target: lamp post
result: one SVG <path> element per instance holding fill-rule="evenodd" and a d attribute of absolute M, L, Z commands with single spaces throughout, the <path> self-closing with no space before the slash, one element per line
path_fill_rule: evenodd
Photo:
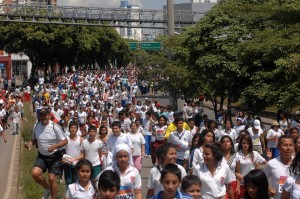
<path fill-rule="evenodd" d="M 168 31 L 168 35 L 174 35 L 175 33 L 175 27 L 174 22 L 175 24 L 174 13 L 174 0 L 167 0 L 167 15 Z"/>

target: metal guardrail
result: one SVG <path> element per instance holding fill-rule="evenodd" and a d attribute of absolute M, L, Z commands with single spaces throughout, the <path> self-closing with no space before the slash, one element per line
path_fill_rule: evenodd
<path fill-rule="evenodd" d="M 144 9 L 108 8 L 86 7 L 53 6 L 49 5 L 23 4 L 0 4 L 0 21 L 5 22 L 41 23 L 45 24 L 49 23 L 53 24 L 80 25 L 93 25 L 100 26 L 123 27 L 142 28 L 165 29 L 167 28 L 167 10 L 148 10 Z M 175 11 L 175 25 L 177 29 L 179 29 L 185 26 L 190 26 L 196 24 L 197 22 L 205 13 L 201 12 L 194 12 L 181 10 L 179 11 Z"/>

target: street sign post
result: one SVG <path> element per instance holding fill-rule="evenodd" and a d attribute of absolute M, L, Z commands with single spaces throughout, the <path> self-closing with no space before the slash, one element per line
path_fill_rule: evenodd
<path fill-rule="evenodd" d="M 139 43 L 134 42 L 130 42 L 129 45 L 130 46 L 130 50 L 135 51 L 133 50 L 137 50 L 138 44 Z"/>
<path fill-rule="evenodd" d="M 140 44 L 140 48 L 143 50 L 161 50 L 161 42 L 141 42 Z"/>
<path fill-rule="evenodd" d="M 160 50 L 162 49 L 162 45 L 161 42 L 129 42 L 129 44 L 130 50 L 134 51 L 138 49 L 145 50 Z"/>

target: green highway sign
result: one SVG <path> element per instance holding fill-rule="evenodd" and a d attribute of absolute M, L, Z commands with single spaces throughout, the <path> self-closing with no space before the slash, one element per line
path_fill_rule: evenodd
<path fill-rule="evenodd" d="M 143 50 L 161 50 L 161 42 L 141 42 L 140 44 L 140 48 Z"/>
<path fill-rule="evenodd" d="M 132 51 L 137 50 L 138 45 L 139 44 L 135 42 L 131 42 L 129 43 L 130 49 L 130 50 L 134 50 Z"/>

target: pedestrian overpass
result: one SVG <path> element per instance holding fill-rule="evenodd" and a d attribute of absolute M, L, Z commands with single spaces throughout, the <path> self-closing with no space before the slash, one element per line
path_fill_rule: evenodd
<path fill-rule="evenodd" d="M 93 26 L 104 26 L 126 28 L 138 28 L 161 29 L 167 29 L 167 10 L 157 10 L 137 9 L 115 8 L 82 7 L 58 6 L 31 4 L 0 4 L 0 22 L 8 22 L 44 24 L 80 25 Z M 180 10 L 174 12 L 175 18 L 175 29 L 180 29 L 187 26 L 194 26 L 205 13 Z"/>

